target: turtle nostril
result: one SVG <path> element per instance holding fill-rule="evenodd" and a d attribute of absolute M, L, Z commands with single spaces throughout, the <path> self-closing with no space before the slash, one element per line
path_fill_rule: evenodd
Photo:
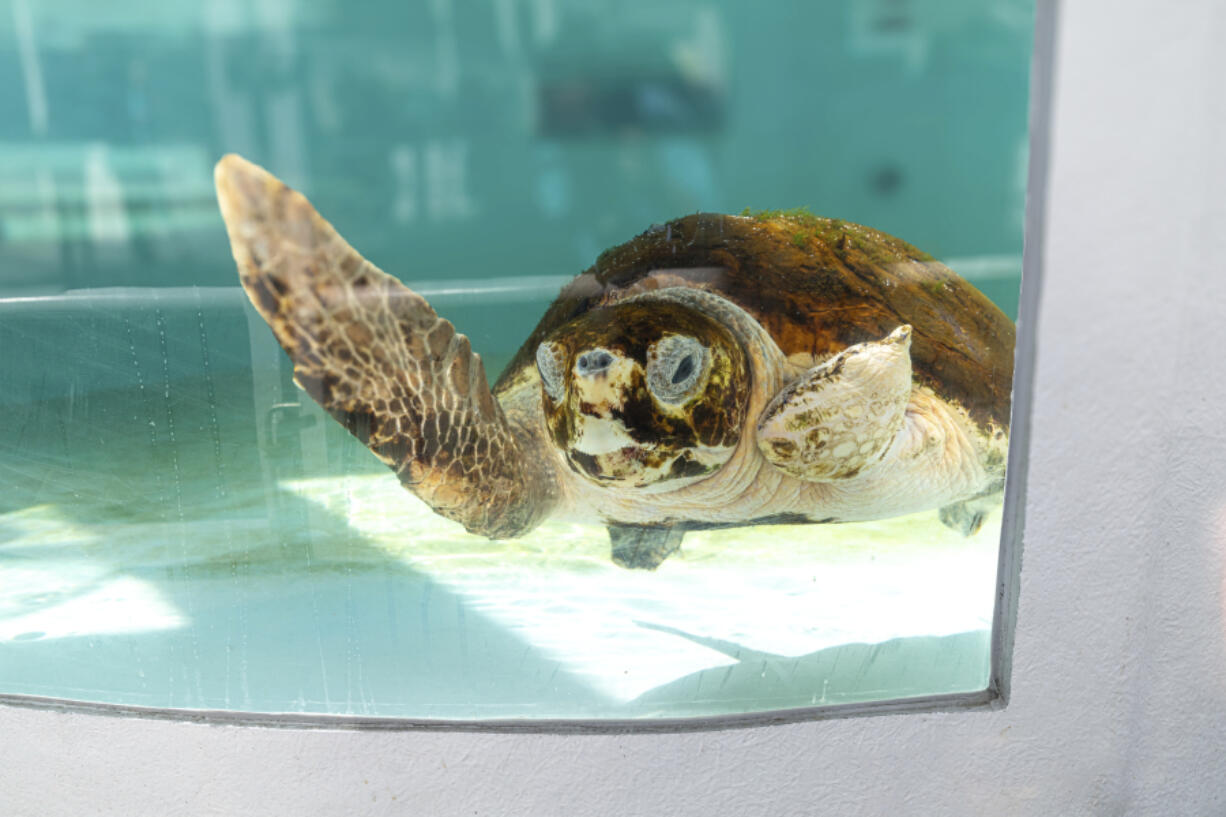
<path fill-rule="evenodd" d="M 604 350 L 597 349 L 583 354 L 577 359 L 576 366 L 579 373 L 583 375 L 592 375 L 605 370 L 612 364 L 613 358 L 611 354 Z"/>

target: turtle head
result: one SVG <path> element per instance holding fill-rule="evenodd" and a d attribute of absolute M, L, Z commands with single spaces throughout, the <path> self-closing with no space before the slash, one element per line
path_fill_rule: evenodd
<path fill-rule="evenodd" d="M 607 487 L 670 491 L 714 474 L 731 456 L 739 441 L 745 416 L 750 374 L 747 359 L 736 337 L 724 325 L 690 306 L 674 302 L 635 300 L 591 310 L 554 331 L 537 347 L 536 362 L 541 381 L 545 420 L 553 441 L 574 470 L 592 483 Z"/>

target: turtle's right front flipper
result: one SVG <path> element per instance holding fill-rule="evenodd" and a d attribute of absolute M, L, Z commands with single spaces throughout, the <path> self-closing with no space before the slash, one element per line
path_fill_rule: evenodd
<path fill-rule="evenodd" d="M 461 523 L 470 531 L 497 538 L 518 536 L 537 526 L 557 500 L 553 476 L 526 447 L 490 392 L 481 360 L 447 320 L 440 319 L 424 299 L 361 257 L 304 198 L 258 166 L 233 155 L 223 158 L 214 170 L 218 198 L 244 289 L 294 363 L 295 382 L 397 473 L 403 484 L 442 515 Z"/>

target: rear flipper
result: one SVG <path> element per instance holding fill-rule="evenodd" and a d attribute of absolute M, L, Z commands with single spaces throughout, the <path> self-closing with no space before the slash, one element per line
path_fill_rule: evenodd
<path fill-rule="evenodd" d="M 945 506 L 939 509 L 939 518 L 943 524 L 967 537 L 972 536 L 978 532 L 989 514 L 1001 505 L 1002 494 L 998 491 L 986 496 L 977 497 Z"/>
<path fill-rule="evenodd" d="M 403 484 L 443 516 L 462 523 L 469 531 L 497 538 L 517 536 L 535 527 L 557 501 L 553 477 L 519 439 L 490 391 L 479 355 L 472 354 L 468 340 L 438 316 L 424 299 L 361 257 L 303 197 L 257 166 L 231 154 L 219 162 L 214 173 L 219 201 L 244 289 L 294 363 L 295 382 L 399 475 Z"/>
<path fill-rule="evenodd" d="M 612 546 L 612 560 L 621 567 L 654 570 L 669 556 L 678 550 L 685 532 L 679 528 L 618 525 L 609 525 L 608 530 Z"/>

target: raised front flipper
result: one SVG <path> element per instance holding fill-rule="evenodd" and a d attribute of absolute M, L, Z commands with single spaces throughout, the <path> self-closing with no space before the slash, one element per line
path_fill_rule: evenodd
<path fill-rule="evenodd" d="M 811 369 L 779 393 L 764 410 L 756 431 L 759 449 L 769 462 L 792 476 L 817 483 L 852 478 L 878 462 L 884 456 L 903 425 L 912 387 L 910 352 L 911 326 L 903 325 L 881 340 L 853 345 Z"/>
<path fill-rule="evenodd" d="M 257 166 L 233 155 L 221 159 L 214 172 L 218 196 L 243 288 L 293 362 L 296 383 L 396 472 L 403 484 L 443 516 L 462 523 L 469 531 L 497 538 L 517 536 L 535 527 L 556 502 L 556 486 L 527 439 L 521 439 L 490 392 L 481 360 L 447 320 L 440 319 L 424 299 L 361 257 L 303 197 Z"/>

